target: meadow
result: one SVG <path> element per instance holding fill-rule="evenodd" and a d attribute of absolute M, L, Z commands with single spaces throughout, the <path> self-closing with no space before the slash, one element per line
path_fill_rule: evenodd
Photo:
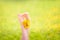
<path fill-rule="evenodd" d="M 31 16 L 31 21 L 29 33 L 29 40 L 60 40 L 60 1 L 54 1 L 50 0 L 52 1 L 0 1 L 0 40 L 20 40 L 22 35 L 22 30 L 21 32 L 20 24 L 18 18 L 18 14 L 20 14 L 24 12 L 29 12 L 30 18 Z"/>

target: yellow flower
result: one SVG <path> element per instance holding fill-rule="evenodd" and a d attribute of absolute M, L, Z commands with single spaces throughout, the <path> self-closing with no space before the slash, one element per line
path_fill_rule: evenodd
<path fill-rule="evenodd" d="M 25 29 L 29 28 L 30 24 L 30 21 L 25 19 L 23 22 L 23 25 Z"/>

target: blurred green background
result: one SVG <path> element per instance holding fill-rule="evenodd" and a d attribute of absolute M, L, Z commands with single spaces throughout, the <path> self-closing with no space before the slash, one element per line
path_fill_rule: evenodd
<path fill-rule="evenodd" d="M 26 12 L 29 12 L 29 14 L 31 18 L 31 24 L 29 32 L 29 40 L 60 40 L 60 1 L 58 0 L 19 0 L 21 1 L 17 0 L 11 0 L 7 1 L 9 0 L 3 0 L 5 1 L 0 1 L 0 40 L 20 40 L 22 35 L 22 30 L 21 32 L 20 24 L 18 18 L 18 14 L 28 11 Z"/>

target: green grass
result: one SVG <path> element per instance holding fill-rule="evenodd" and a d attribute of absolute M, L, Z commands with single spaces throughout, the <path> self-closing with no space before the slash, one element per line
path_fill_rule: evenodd
<path fill-rule="evenodd" d="M 29 33 L 29 39 L 32 40 L 60 40 L 60 20 L 59 22 L 60 18 L 59 20 L 60 16 L 60 1 L 20 1 L 22 2 L 18 1 L 17 2 L 15 1 L 9 1 L 11 2 L 7 1 L 2 1 L 4 2 L 0 2 L 0 40 L 20 40 L 22 35 L 22 30 L 21 32 L 20 24 L 18 18 L 18 14 L 22 13 L 27 11 L 27 13 L 28 11 L 31 18 L 31 23 Z"/>

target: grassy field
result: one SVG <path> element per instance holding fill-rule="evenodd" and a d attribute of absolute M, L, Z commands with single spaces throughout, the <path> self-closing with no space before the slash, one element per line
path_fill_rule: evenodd
<path fill-rule="evenodd" d="M 22 34 L 19 21 L 18 20 L 18 14 L 22 13 L 27 11 L 27 13 L 28 11 L 31 18 L 31 24 L 29 32 L 30 32 L 29 37 L 30 40 L 60 40 L 60 1 L 0 1 L 0 40 L 20 40 L 22 35 Z"/>

